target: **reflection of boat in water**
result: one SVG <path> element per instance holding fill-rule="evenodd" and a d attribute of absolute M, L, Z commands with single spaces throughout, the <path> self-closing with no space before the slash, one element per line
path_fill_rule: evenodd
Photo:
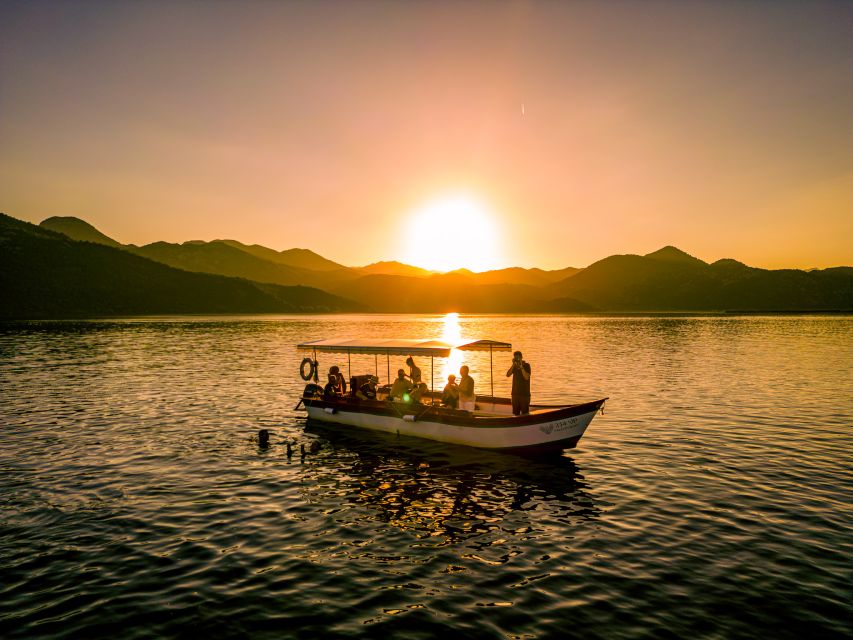
<path fill-rule="evenodd" d="M 473 411 L 440 406 L 440 395 L 433 390 L 424 393 L 420 402 L 391 401 L 387 390 L 380 389 L 374 399 L 359 399 L 352 388 L 349 395 L 341 397 L 325 397 L 317 384 L 308 384 L 299 403 L 304 404 L 310 418 L 320 421 L 481 448 L 520 451 L 560 450 L 575 447 L 595 415 L 604 405 L 606 398 L 579 404 L 551 405 L 531 404 L 529 414 L 513 416 L 511 399 L 479 395 Z M 303 379 L 308 380 L 312 377 L 304 374 L 304 365 L 308 363 L 316 381 L 317 353 L 356 354 L 369 354 L 377 356 L 407 356 L 448 357 L 452 349 L 468 351 L 487 351 L 491 352 L 512 350 L 509 343 L 486 340 L 476 340 L 454 345 L 436 340 L 391 340 L 339 339 L 302 343 L 297 348 L 313 353 L 303 361 Z"/>
<path fill-rule="evenodd" d="M 530 530 L 533 535 L 545 512 L 564 523 L 597 519 L 600 513 L 575 462 L 569 457 L 524 458 L 500 452 L 426 442 L 362 430 L 342 432 L 331 425 L 309 419 L 305 430 L 329 441 L 336 458 L 334 492 L 352 506 L 366 507 L 375 519 L 424 538 L 440 536 L 438 544 L 451 543 L 502 528 Z M 322 500 L 329 500 L 329 484 L 321 484 Z M 535 520 L 527 513 L 537 513 Z"/>

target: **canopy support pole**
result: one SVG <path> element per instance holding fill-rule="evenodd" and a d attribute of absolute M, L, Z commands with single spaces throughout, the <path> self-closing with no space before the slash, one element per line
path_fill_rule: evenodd
<path fill-rule="evenodd" d="M 489 348 L 490 358 L 490 373 L 491 391 L 491 395 L 494 399 L 494 393 L 493 370 L 493 363 L 492 348 L 491 344 Z"/>
<path fill-rule="evenodd" d="M 391 384 L 390 371 L 390 356 L 389 352 L 386 351 L 387 376 L 389 385 Z"/>
<path fill-rule="evenodd" d="M 378 380 L 378 354 L 374 354 L 375 356 L 375 375 Z"/>
<path fill-rule="evenodd" d="M 431 390 L 434 395 L 435 390 L 434 381 L 434 356 L 431 356 Z M 435 398 L 433 398 L 433 405 L 435 401 Z"/>
<path fill-rule="evenodd" d="M 351 354 L 349 349 L 347 350 L 348 360 L 348 377 L 351 381 L 352 378 L 351 371 Z"/>

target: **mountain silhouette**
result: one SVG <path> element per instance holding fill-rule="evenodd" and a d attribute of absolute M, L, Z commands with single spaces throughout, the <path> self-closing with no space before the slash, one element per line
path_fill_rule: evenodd
<path fill-rule="evenodd" d="M 362 267 L 346 267 L 306 249 L 275 250 L 259 245 L 247 245 L 235 240 L 191 241 L 180 244 L 158 242 L 140 247 L 119 244 L 84 221 L 74 218 L 50 218 L 42 223 L 42 228 L 52 228 L 72 238 L 108 245 L 175 268 L 205 274 L 238 277 L 253 281 L 254 290 L 270 294 L 271 285 L 312 287 L 335 295 L 326 302 L 336 309 L 362 308 L 380 312 L 437 313 L 451 311 L 489 313 L 641 312 L 662 311 L 793 311 L 853 309 L 853 267 L 805 271 L 792 269 L 772 270 L 754 268 L 729 258 L 709 264 L 671 245 L 645 255 L 614 255 L 595 262 L 584 269 L 568 268 L 550 271 L 514 267 L 477 273 L 464 269 L 442 274 L 394 261 L 381 261 Z"/>
<path fill-rule="evenodd" d="M 308 249 L 295 248 L 281 251 L 277 251 L 257 244 L 247 245 L 234 240 L 220 240 L 214 242 L 221 242 L 268 261 L 293 267 L 317 271 L 335 271 L 347 268 L 324 257 Z"/>
<path fill-rule="evenodd" d="M 142 246 L 119 244 L 84 221 L 76 218 L 66 218 L 66 225 L 58 230 L 75 239 L 91 240 L 96 234 L 116 246 L 174 267 L 191 271 L 247 278 L 257 281 L 285 285 L 299 284 L 334 290 L 363 276 L 376 275 L 388 275 L 412 277 L 428 277 L 436 273 L 428 270 L 394 261 L 380 261 L 361 267 L 346 267 L 306 249 L 291 249 L 280 251 L 258 245 L 247 245 L 235 240 L 217 240 L 209 242 L 193 240 L 182 243 L 157 242 Z M 473 284 L 528 284 L 537 286 L 556 281 L 578 270 L 573 268 L 550 271 L 538 269 L 524 269 L 518 267 L 478 273 L 461 270 L 471 276 Z"/>
<path fill-rule="evenodd" d="M 476 313 L 536 313 L 586 311 L 594 309 L 590 305 L 565 297 L 560 300 L 551 300 L 541 288 L 528 285 L 512 284 L 476 284 L 476 279 L 465 273 L 448 273 L 422 277 L 411 277 L 379 274 L 366 276 L 347 283 L 332 291 L 342 296 L 345 292 L 348 297 L 376 310 L 392 313 L 443 313 L 457 311 Z"/>
<path fill-rule="evenodd" d="M 643 257 L 655 260 L 673 263 L 684 264 L 691 264 L 695 266 L 708 264 L 703 261 L 690 255 L 683 251 L 671 245 L 668 245 L 660 249 L 646 255 Z"/>
<path fill-rule="evenodd" d="M 0 289 L 3 301 L 0 313 L 3 318 L 51 318 L 157 314 L 326 312 L 365 310 L 361 305 L 317 289 L 301 286 L 286 287 L 252 282 L 241 279 L 179 270 L 120 249 L 93 242 L 72 240 L 68 236 L 0 214 Z"/>
<path fill-rule="evenodd" d="M 180 244 L 157 242 L 140 247 L 132 246 L 125 246 L 125 250 L 173 267 L 189 271 L 239 277 L 257 281 L 283 285 L 297 285 L 320 286 L 327 284 L 324 273 L 266 260 L 223 241 L 204 242 L 193 241 Z"/>
<path fill-rule="evenodd" d="M 87 222 L 78 218 L 69 216 L 65 217 L 55 216 L 42 221 L 39 226 L 49 230 L 63 234 L 75 240 L 92 242 L 112 247 L 118 247 L 122 246 L 119 242 L 107 236 Z"/>
<path fill-rule="evenodd" d="M 507 268 L 476 273 L 462 269 L 450 273 L 468 274 L 478 284 L 520 284 L 534 286 L 543 286 L 560 280 L 576 273 L 580 270 L 570 267 L 554 271 L 545 271 L 537 268 L 527 269 L 516 267 Z"/>
<path fill-rule="evenodd" d="M 669 311 L 806 310 L 853 309 L 853 269 L 841 268 L 807 271 L 790 269 L 770 270 L 749 267 L 734 260 L 720 260 L 710 265 L 672 247 L 667 247 L 648 255 L 615 255 L 596 262 L 572 276 L 547 287 L 553 296 L 568 296 L 602 310 L 613 311 Z"/>
<path fill-rule="evenodd" d="M 353 270 L 362 275 L 386 275 L 416 277 L 425 277 L 433 274 L 434 272 L 421 268 L 394 261 L 381 261 L 361 267 L 357 267 Z"/>

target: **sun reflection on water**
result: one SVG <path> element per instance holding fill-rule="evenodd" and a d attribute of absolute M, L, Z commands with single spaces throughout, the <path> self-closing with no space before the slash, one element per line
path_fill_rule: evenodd
<path fill-rule="evenodd" d="M 451 374 L 457 375 L 457 381 L 459 377 L 459 369 L 463 363 L 463 356 L 462 352 L 456 349 L 452 349 L 449 358 L 443 359 L 440 370 L 440 375 L 436 382 L 436 388 L 443 388 L 447 381 L 447 377 Z M 462 342 L 462 336 L 458 313 L 453 312 L 446 315 L 443 320 L 443 326 L 441 340 L 453 344 L 457 344 Z"/>

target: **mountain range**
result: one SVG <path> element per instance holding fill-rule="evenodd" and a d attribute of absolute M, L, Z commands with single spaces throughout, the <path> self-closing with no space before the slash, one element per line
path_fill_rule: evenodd
<path fill-rule="evenodd" d="M 512 268 L 476 273 L 463 269 L 443 274 L 396 262 L 379 262 L 361 267 L 347 267 L 307 249 L 277 250 L 227 239 L 177 243 L 157 242 L 142 246 L 121 244 L 77 217 L 51 217 L 37 226 L 0 214 L 0 282 L 3 286 L 3 317 L 48 317 L 179 313 L 331 312 L 362 311 L 409 313 L 440 313 L 450 311 L 492 313 L 639 312 L 648 311 L 853 310 L 853 268 L 843 267 L 808 271 L 788 269 L 766 271 L 728 258 L 709 264 L 672 246 L 644 255 L 612 255 L 582 269 L 551 270 Z"/>
<path fill-rule="evenodd" d="M 367 310 L 362 305 L 317 289 L 303 286 L 283 286 L 206 273 L 195 273 L 174 268 L 111 245 L 113 241 L 86 224 L 86 240 L 75 240 L 64 234 L 0 214 L 0 289 L 2 297 L 0 317 L 22 319 L 164 314 L 277 313 L 311 312 L 320 313 Z"/>

